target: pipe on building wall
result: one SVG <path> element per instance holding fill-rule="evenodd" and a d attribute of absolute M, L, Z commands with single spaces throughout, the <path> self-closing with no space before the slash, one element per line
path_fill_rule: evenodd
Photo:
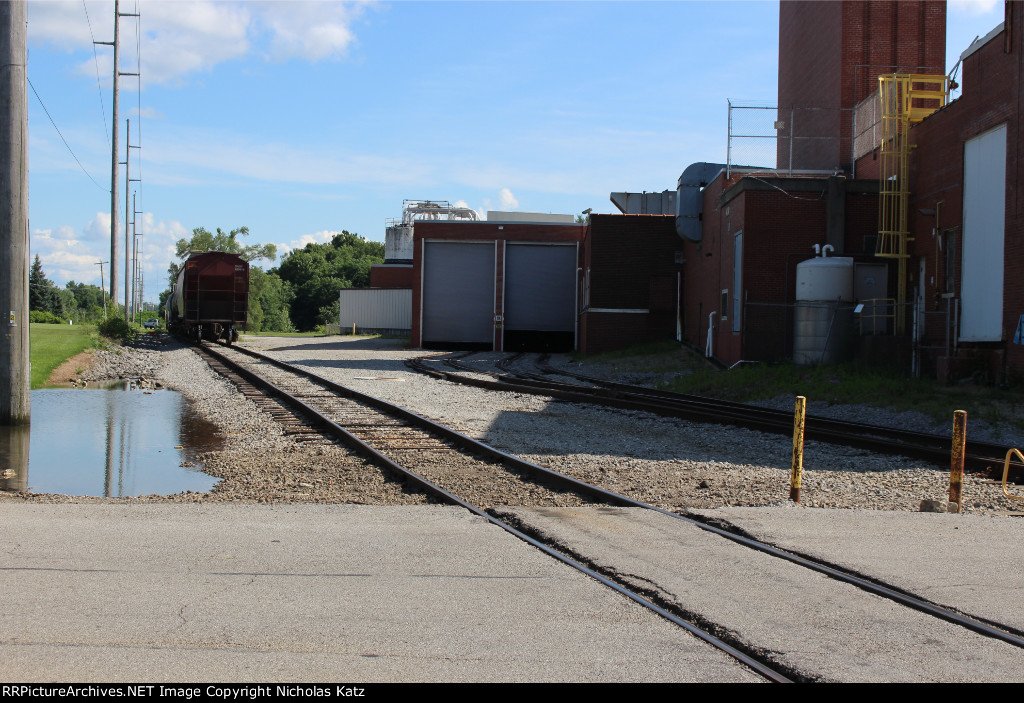
<path fill-rule="evenodd" d="M 708 321 L 708 329 L 705 356 L 709 358 L 713 356 L 713 333 L 714 335 L 713 324 L 714 318 L 716 311 L 709 312 Z"/>
<path fill-rule="evenodd" d="M 706 162 L 698 162 L 687 167 L 678 179 L 676 199 L 676 216 L 675 223 L 677 234 L 686 241 L 699 242 L 702 238 L 702 226 L 701 219 L 703 203 L 701 190 L 721 171 L 726 168 L 726 165 Z"/>

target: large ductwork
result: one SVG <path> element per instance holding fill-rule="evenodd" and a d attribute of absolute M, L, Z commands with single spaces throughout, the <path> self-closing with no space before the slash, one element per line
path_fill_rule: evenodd
<path fill-rule="evenodd" d="M 698 162 L 687 167 L 679 178 L 677 187 L 675 227 L 678 235 L 685 240 L 699 242 L 702 238 L 702 211 L 703 207 L 702 190 L 719 172 L 726 168 L 726 164 L 720 164 L 704 162 Z"/>

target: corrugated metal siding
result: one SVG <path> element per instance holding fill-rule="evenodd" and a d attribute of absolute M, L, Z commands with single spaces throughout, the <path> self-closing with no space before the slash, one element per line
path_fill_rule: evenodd
<path fill-rule="evenodd" d="M 360 330 L 411 330 L 412 289 L 342 289 L 339 296 L 339 320 L 342 330 L 351 330 L 353 324 Z"/>

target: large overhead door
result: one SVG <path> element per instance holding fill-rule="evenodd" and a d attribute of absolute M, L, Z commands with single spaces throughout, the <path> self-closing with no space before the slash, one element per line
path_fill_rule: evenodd
<path fill-rule="evenodd" d="M 973 342 L 1001 341 L 1003 336 L 1003 295 L 1007 130 L 1003 125 L 964 143 L 964 174 L 962 256 L 962 309 L 959 340 Z"/>
<path fill-rule="evenodd" d="M 534 347 L 544 349 L 565 348 L 572 349 L 575 341 L 577 245 L 542 245 L 519 243 L 508 243 L 505 252 L 505 282 L 504 315 L 506 349 Z"/>
<path fill-rule="evenodd" d="M 494 243 L 428 242 L 424 246 L 423 265 L 422 337 L 424 346 L 485 345 L 490 348 L 493 343 L 495 248 Z"/>

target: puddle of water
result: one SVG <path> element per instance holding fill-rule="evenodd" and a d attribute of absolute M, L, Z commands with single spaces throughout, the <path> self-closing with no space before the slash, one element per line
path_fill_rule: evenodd
<path fill-rule="evenodd" d="M 199 452 L 217 449 L 223 443 L 214 426 L 192 413 L 180 393 L 167 390 L 152 391 L 126 390 L 123 383 L 110 390 L 76 389 L 53 389 L 31 391 L 31 425 L 27 427 L 0 427 L 0 488 L 45 493 L 112 497 L 155 494 L 168 495 L 185 491 L 206 492 L 219 480 L 201 472 L 201 466 L 181 466 L 182 463 L 194 463 Z"/>

